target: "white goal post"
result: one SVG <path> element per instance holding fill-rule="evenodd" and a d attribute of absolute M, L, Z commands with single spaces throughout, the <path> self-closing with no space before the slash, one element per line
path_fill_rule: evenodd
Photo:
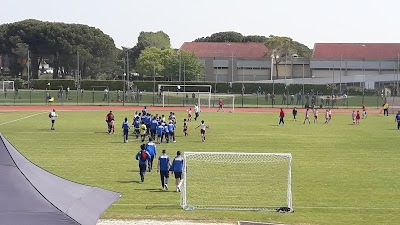
<path fill-rule="evenodd" d="M 201 111 L 201 107 L 209 107 L 207 108 L 215 107 L 219 107 L 219 101 L 220 99 L 223 100 L 224 105 L 222 106 L 226 109 L 231 112 L 234 112 L 235 106 L 235 95 L 223 94 L 200 94 L 198 100 L 198 106 L 200 111 Z"/>
<path fill-rule="evenodd" d="M 184 103 L 188 105 L 193 105 L 193 108 L 195 103 L 197 103 L 200 95 L 210 95 L 210 93 L 208 92 L 174 92 L 165 91 L 161 92 L 162 103 L 162 107 L 165 107 L 165 105 L 181 105 Z"/>
<path fill-rule="evenodd" d="M 181 186 L 181 207 L 186 210 L 202 209 L 213 210 L 244 210 L 267 211 L 275 211 L 283 208 L 290 209 L 287 211 L 293 211 L 292 204 L 291 169 L 292 157 L 290 153 L 240 153 L 218 152 L 184 152 L 184 165 L 183 180 Z"/>
<path fill-rule="evenodd" d="M 10 91 L 14 91 L 15 89 L 14 85 L 14 81 L 4 81 L 0 82 L 0 91 L 4 92 L 5 90 Z"/>
<path fill-rule="evenodd" d="M 167 84 L 159 84 L 158 87 L 158 93 L 165 92 L 165 91 L 170 92 L 174 92 L 178 90 L 181 92 L 194 92 L 211 93 L 212 91 L 212 86 L 210 85 L 181 85 L 175 84 L 177 85 Z"/>

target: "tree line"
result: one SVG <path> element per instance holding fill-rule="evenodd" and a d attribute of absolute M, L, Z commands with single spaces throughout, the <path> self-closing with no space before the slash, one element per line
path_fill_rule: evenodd
<path fill-rule="evenodd" d="M 39 79 L 39 73 L 45 70 L 39 66 L 46 62 L 53 69 L 52 74 L 53 79 L 60 78 L 75 77 L 79 74 L 82 79 L 121 79 L 129 71 L 130 75 L 134 73 L 139 75 L 143 78 L 155 78 L 169 81 L 186 79 L 188 81 L 200 80 L 204 72 L 204 68 L 195 54 L 171 48 L 170 39 L 168 35 L 162 31 L 154 32 L 141 32 L 137 39 L 137 43 L 133 48 L 120 49 L 116 47 L 113 39 L 99 29 L 81 24 L 69 24 L 57 22 L 46 22 L 30 19 L 13 23 L 0 25 L 0 57 L 7 58 L 10 74 L 14 77 L 27 74 L 28 56 L 30 60 L 31 79 Z M 307 58 L 311 57 L 311 50 L 306 46 L 287 37 L 268 36 L 268 37 L 256 35 L 246 36 L 236 32 L 219 32 L 207 37 L 203 37 L 193 40 L 197 42 L 258 42 L 265 43 L 267 47 L 273 51 L 277 62 L 294 53 Z"/>

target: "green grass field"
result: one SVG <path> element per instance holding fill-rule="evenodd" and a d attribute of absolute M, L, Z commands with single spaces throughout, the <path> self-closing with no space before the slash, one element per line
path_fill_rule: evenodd
<path fill-rule="evenodd" d="M 104 214 L 103 218 L 126 219 L 142 218 L 175 220 L 180 219 L 234 222 L 238 220 L 247 220 L 267 222 L 278 222 L 290 224 L 398 224 L 400 220 L 399 206 L 400 200 L 400 157 L 399 144 L 400 132 L 396 128 L 393 116 L 371 115 L 358 126 L 351 125 L 350 114 L 334 114 L 332 123 L 303 125 L 301 121 L 293 122 L 287 116 L 285 126 L 277 127 L 278 117 L 277 113 L 202 113 L 201 116 L 211 128 L 207 131 L 207 141 L 202 144 L 198 130 L 194 130 L 197 122 L 189 123 L 189 137 L 183 137 L 180 122 L 176 143 L 158 145 L 159 152 L 164 147 L 173 158 L 175 151 L 270 152 L 292 153 L 293 159 L 292 165 L 293 205 L 295 212 L 290 214 L 282 214 L 273 212 L 225 211 L 209 211 L 203 210 L 185 211 L 179 208 L 180 194 L 172 191 L 164 192 L 160 190 L 159 176 L 154 172 L 147 174 L 145 183 L 139 183 L 138 166 L 134 157 L 139 147 L 139 142 L 131 138 L 129 143 L 124 145 L 120 128 L 123 117 L 127 116 L 130 120 L 134 112 L 124 111 L 115 111 L 117 134 L 113 135 L 106 134 L 105 111 L 60 111 L 54 132 L 50 132 L 50 123 L 46 112 L 21 120 L 39 112 L 0 112 L 0 131 L 19 151 L 36 164 L 53 173 L 71 180 L 120 192 L 124 196 Z M 256 192 L 261 197 L 254 199 L 255 205 L 259 205 L 264 191 L 260 186 L 249 185 L 241 190 L 243 195 L 249 192 Z M 200 186 L 194 190 L 198 196 L 208 193 L 207 187 Z M 241 198 L 225 199 L 234 205 L 240 204 Z M 214 191 L 224 197 L 224 191 L 215 187 Z M 177 112 L 178 119 L 183 119 L 185 112 Z M 210 182 L 218 178 L 209 177 Z M 173 190 L 173 179 L 169 183 Z M 301 111 L 300 120 L 304 117 Z"/>

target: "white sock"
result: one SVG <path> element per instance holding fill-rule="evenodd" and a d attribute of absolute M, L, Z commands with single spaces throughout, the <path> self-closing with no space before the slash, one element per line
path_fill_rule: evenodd
<path fill-rule="evenodd" d="M 165 185 L 168 185 L 169 178 L 166 178 L 165 181 Z"/>

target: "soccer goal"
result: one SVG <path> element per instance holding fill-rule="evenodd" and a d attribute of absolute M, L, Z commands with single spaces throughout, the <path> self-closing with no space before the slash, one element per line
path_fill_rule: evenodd
<path fill-rule="evenodd" d="M 200 112 L 202 107 L 213 108 L 218 108 L 219 106 L 219 101 L 222 100 L 224 109 L 229 112 L 234 112 L 235 108 L 235 95 L 219 94 L 200 94 L 198 100 L 198 104 Z"/>
<path fill-rule="evenodd" d="M 9 91 L 13 91 L 15 90 L 14 85 L 14 81 L 4 81 L 0 82 L 0 91 L 4 92 L 5 90 Z"/>
<path fill-rule="evenodd" d="M 178 92 L 176 91 L 183 92 L 194 92 L 211 93 L 212 91 L 212 86 L 210 85 L 179 85 L 163 84 L 159 84 L 158 87 L 158 93 L 165 92 Z"/>
<path fill-rule="evenodd" d="M 161 93 L 162 101 L 162 105 L 164 108 L 167 104 L 167 106 L 186 105 L 193 105 L 193 108 L 196 102 L 197 104 L 200 95 L 210 95 L 210 93 L 208 92 L 174 92 L 164 91 Z"/>
<path fill-rule="evenodd" d="M 291 166 L 292 156 L 288 153 L 233 153 L 211 152 L 184 152 L 184 166 L 183 181 L 181 185 L 181 207 L 186 210 L 202 209 L 213 210 L 244 210 L 267 211 L 275 211 L 282 208 L 291 209 L 288 211 L 293 211 L 292 206 L 291 173 Z"/>

